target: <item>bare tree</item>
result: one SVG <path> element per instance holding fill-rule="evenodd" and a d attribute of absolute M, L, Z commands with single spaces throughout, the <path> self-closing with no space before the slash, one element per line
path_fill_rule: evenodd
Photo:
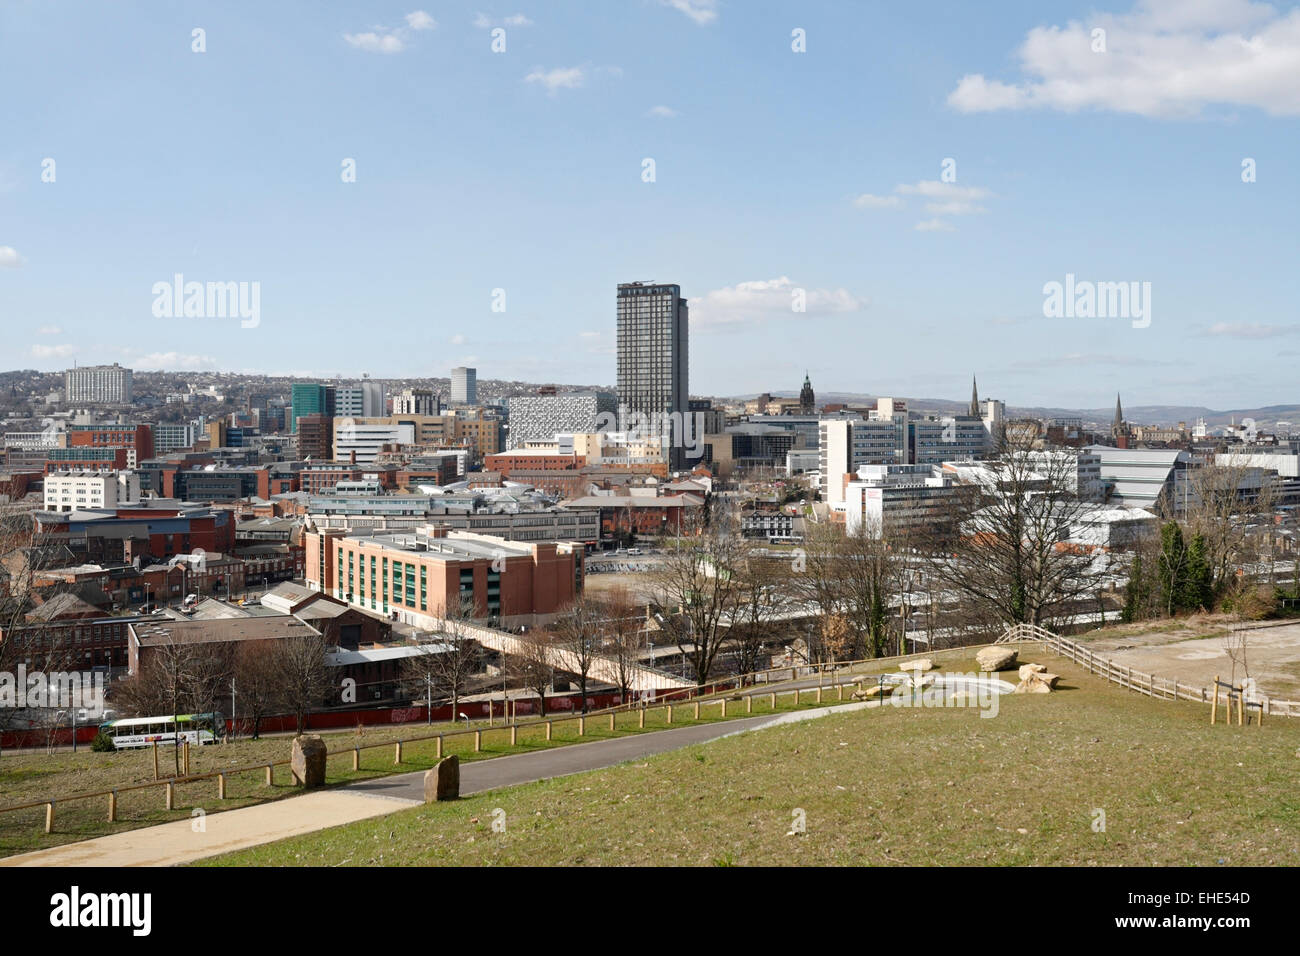
<path fill-rule="evenodd" d="M 792 592 L 788 585 L 791 569 L 790 561 L 763 557 L 751 550 L 743 559 L 735 579 L 736 595 L 729 636 L 737 657 L 737 667 L 740 674 L 753 674 L 763 661 L 765 648 L 781 634 L 783 617 L 794 605 Z"/>
<path fill-rule="evenodd" d="M 582 712 L 586 714 L 588 707 L 588 687 L 591 668 L 599 657 L 603 610 L 598 601 L 584 594 L 580 594 L 561 611 L 551 625 L 555 645 L 568 651 L 573 665 L 573 672 L 578 678 Z"/>
<path fill-rule="evenodd" d="M 850 533 L 844 534 L 839 549 L 839 587 L 843 612 L 856 634 L 852 651 L 855 657 L 860 647 L 864 656 L 879 657 L 886 654 L 890 639 L 890 603 L 893 596 L 902 592 L 906 569 L 902 534 L 892 542 L 885 537 L 883 527 L 871 520 L 864 520 Z"/>
<path fill-rule="evenodd" d="M 611 662 L 614 668 L 620 695 L 620 703 L 627 703 L 638 661 L 642 626 L 637 607 L 626 587 L 620 586 L 606 591 L 600 602 L 601 614 L 601 633 L 600 654 Z"/>
<path fill-rule="evenodd" d="M 727 630 L 738 603 L 739 593 L 736 583 L 748 546 L 740 535 L 734 510 L 726 508 L 719 503 L 706 527 L 702 518 L 684 519 L 684 534 L 677 538 L 653 576 L 655 592 L 667 615 L 661 625 L 674 637 L 679 648 L 691 664 L 697 685 L 707 682 L 720 652 L 728 641 Z"/>
<path fill-rule="evenodd" d="M 1205 542 L 1206 557 L 1212 573 L 1212 585 L 1216 595 L 1221 595 L 1238 585 L 1237 568 L 1251 550 L 1252 524 L 1272 511 L 1275 495 L 1274 486 L 1259 469 L 1250 466 L 1236 456 L 1228 456 L 1227 463 L 1206 465 L 1189 473 L 1183 501 L 1187 540 L 1199 534 Z"/>
<path fill-rule="evenodd" d="M 1032 454 L 1029 440 L 1007 434 L 1002 452 L 987 463 L 988 478 L 957 488 L 949 517 L 928 540 L 929 568 L 940 588 L 957 596 L 965 612 L 974 615 L 986 629 L 1002 624 L 1044 623 L 1068 611 L 1095 589 L 1090 554 L 1069 544 L 1072 529 L 1078 527 L 1091 507 L 1077 496 L 1076 461 L 1070 454 L 1054 452 Z"/>
<path fill-rule="evenodd" d="M 302 734 L 306 728 L 310 713 L 324 705 L 334 688 L 326 661 L 329 644 L 317 633 L 278 639 L 274 642 L 273 661 L 283 706 L 295 716 L 297 733 Z"/>
<path fill-rule="evenodd" d="M 233 680 L 237 690 L 237 701 L 244 720 L 250 728 L 252 739 L 259 739 L 261 722 L 276 711 L 280 696 L 274 655 L 265 642 L 242 642 L 235 651 Z M 232 713 L 232 730 L 234 718 L 238 715 Z"/>
<path fill-rule="evenodd" d="M 506 659 L 507 672 L 510 678 L 526 689 L 531 690 L 538 698 L 541 717 L 547 714 L 546 695 L 554 680 L 555 664 L 554 648 L 551 636 L 540 629 L 520 636 L 517 640 L 516 653 L 508 655 Z"/>
<path fill-rule="evenodd" d="M 61 565 L 67 554 L 64 546 L 34 538 L 32 518 L 28 512 L 0 512 L 0 672 L 17 674 L 19 665 L 24 664 L 29 672 L 51 672 L 70 669 L 78 663 L 69 635 L 69 629 L 54 622 L 29 620 L 29 616 L 36 608 L 36 584 L 42 572 Z M 23 711 L 19 707 L 0 707 L 0 732 L 8 729 Z M 57 592 L 46 590 L 47 598 Z"/>
<path fill-rule="evenodd" d="M 440 699 L 449 699 L 452 706 L 452 719 L 456 717 L 461 699 L 465 694 L 473 676 L 480 670 L 481 652 L 479 644 L 472 636 L 472 629 L 475 625 L 476 609 L 472 600 L 466 599 L 457 605 L 450 606 L 443 620 L 441 633 L 434 636 L 439 646 L 432 652 L 412 659 L 404 672 L 408 680 L 424 681 Z"/>

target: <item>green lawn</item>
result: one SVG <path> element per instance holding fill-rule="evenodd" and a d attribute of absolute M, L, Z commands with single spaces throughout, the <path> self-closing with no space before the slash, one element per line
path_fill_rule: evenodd
<path fill-rule="evenodd" d="M 1022 651 L 1022 658 L 1043 661 L 1063 678 L 1057 693 L 1001 697 L 998 717 L 982 720 L 976 710 L 879 708 L 759 731 L 604 770 L 418 808 L 205 861 L 205 865 L 683 865 L 854 864 L 1300 865 L 1300 720 L 1275 718 L 1261 727 L 1209 727 L 1206 706 L 1155 700 L 1121 690 L 1054 656 Z M 804 812 L 807 832 L 791 834 L 796 809 Z M 505 832 L 491 829 L 496 809 L 504 812 Z M 1099 809 L 1105 813 L 1105 831 L 1094 831 Z"/>
<path fill-rule="evenodd" d="M 215 778 L 177 786 L 175 810 L 165 810 L 163 787 L 120 792 L 115 823 L 107 823 L 107 797 L 72 799 L 83 794 L 153 781 L 153 758 L 149 749 L 97 754 L 86 749 L 75 753 L 10 753 L 0 758 L 0 807 L 56 799 L 56 832 L 44 833 L 44 807 L 0 813 L 0 857 L 188 817 L 195 807 L 214 812 L 295 795 L 301 791 L 292 785 L 287 767 L 276 767 L 270 788 L 261 769 L 227 777 L 227 799 L 219 802 Z M 396 764 L 392 741 L 445 731 L 464 730 L 464 724 L 367 728 L 362 736 L 350 731 L 322 734 L 330 751 L 346 751 L 328 759 L 327 785 L 428 768 L 438 761 L 436 740 L 404 744 L 401 764 Z M 615 730 L 610 731 L 608 715 L 588 716 L 582 737 L 568 714 L 554 719 L 552 739 L 547 742 L 543 725 L 521 727 L 512 747 L 508 729 L 479 722 L 472 726 L 483 731 L 481 751 L 474 751 L 474 736 L 462 734 L 445 739 L 443 754 L 456 754 L 463 760 L 477 760 L 642 732 L 636 712 L 617 714 Z M 191 771 L 194 775 L 289 758 L 292 738 L 280 736 L 191 749 Z M 647 710 L 644 731 L 660 730 L 669 726 L 663 707 Z M 673 711 L 672 727 L 693 724 L 693 704 L 676 704 Z M 361 751 L 361 770 L 353 771 L 351 747 L 387 741 L 388 746 Z M 705 701 L 699 723 L 720 721 L 719 703 Z M 173 772 L 173 751 L 160 747 L 160 769 L 164 779 Z M 754 699 L 753 714 L 773 713 L 767 695 Z M 727 720 L 747 715 L 743 702 L 729 702 Z M 777 697 L 777 713 L 796 709 L 791 694 Z M 815 692 L 804 691 L 800 709 L 815 707 Z M 837 700 L 834 690 L 823 695 L 826 703 Z"/>

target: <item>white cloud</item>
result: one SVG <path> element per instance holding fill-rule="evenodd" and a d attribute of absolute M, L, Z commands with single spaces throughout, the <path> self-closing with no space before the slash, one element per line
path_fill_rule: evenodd
<path fill-rule="evenodd" d="M 400 53 L 405 47 L 404 42 L 397 33 L 384 33 L 368 32 L 360 34 L 344 34 L 344 39 L 355 48 L 368 52 L 387 54 Z"/>
<path fill-rule="evenodd" d="M 924 180 L 913 184 L 900 184 L 895 187 L 893 195 L 879 195 L 867 193 L 854 197 L 853 204 L 859 208 L 899 208 L 905 203 L 899 196 L 916 196 L 925 200 L 924 208 L 933 218 L 919 222 L 913 227 L 918 231 L 955 231 L 955 227 L 940 217 L 979 214 L 988 210 L 977 202 L 993 195 L 987 188 L 932 180 Z"/>
<path fill-rule="evenodd" d="M 688 300 L 692 326 L 722 326 L 767 318 L 798 317 L 807 314 L 831 314 L 856 312 L 866 308 L 868 303 L 843 288 L 829 289 L 803 289 L 806 313 L 793 312 L 794 292 L 799 288 L 787 277 L 783 276 L 775 279 L 749 281 L 711 291 L 702 296 Z"/>
<path fill-rule="evenodd" d="M 660 0 L 661 4 L 671 7 L 681 12 L 699 25 L 705 25 L 718 19 L 717 0 Z"/>
<path fill-rule="evenodd" d="M 406 49 L 410 33 L 428 31 L 436 28 L 437 22 L 424 10 L 417 10 L 405 15 L 404 20 L 405 25 L 397 27 L 374 26 L 370 31 L 354 34 L 344 34 L 345 41 L 355 48 L 368 52 L 384 54 L 397 54 Z"/>
<path fill-rule="evenodd" d="M 1212 325 L 1206 330 L 1206 334 L 1213 336 L 1219 336 L 1249 339 L 1263 339 L 1295 334 L 1300 332 L 1300 325 L 1284 325 L 1263 323 L 1241 322 L 1220 322 Z"/>
<path fill-rule="evenodd" d="M 473 25 L 480 29 L 489 29 L 497 25 L 513 27 L 520 27 L 533 25 L 533 21 L 521 13 L 508 16 L 499 21 L 495 21 L 486 14 L 478 12 L 473 21 Z"/>
<path fill-rule="evenodd" d="M 450 337 L 450 344 L 457 345 L 463 345 L 466 341 L 466 337 L 462 334 L 456 334 Z"/>
<path fill-rule="evenodd" d="M 582 67 L 572 67 L 568 68 L 556 68 L 549 70 L 536 69 L 525 77 L 525 83 L 538 83 L 545 87 L 548 93 L 554 95 L 559 89 L 574 89 L 582 86 L 585 81 L 585 73 Z"/>
<path fill-rule="evenodd" d="M 37 329 L 37 334 L 42 335 L 61 335 L 63 330 L 57 326 L 43 326 Z"/>
<path fill-rule="evenodd" d="M 16 268 L 22 264 L 24 260 L 14 248 L 9 246 L 0 246 L 0 268 Z"/>
<path fill-rule="evenodd" d="M 658 105 L 653 107 L 644 114 L 648 117 L 661 118 L 674 118 L 680 115 L 676 110 L 664 105 Z"/>
<path fill-rule="evenodd" d="M 902 200 L 895 196 L 882 196 L 866 193 L 854 197 L 853 204 L 860 208 L 896 208 L 902 205 Z"/>
<path fill-rule="evenodd" d="M 48 345 L 42 345 L 38 344 L 31 347 L 31 353 L 34 358 L 64 358 L 69 357 L 75 354 L 77 350 L 76 346 L 70 344 Z"/>
<path fill-rule="evenodd" d="M 437 24 L 433 17 L 423 10 L 417 10 L 406 15 L 405 20 L 409 28 L 416 31 L 423 31 L 435 29 Z"/>
<path fill-rule="evenodd" d="M 963 112 L 1045 108 L 1067 111 L 1094 109 L 1163 117 L 1196 116 L 1209 106 L 1257 108 L 1274 115 L 1300 116 L 1300 7 L 1281 13 L 1270 5 L 1243 0 L 1140 0 L 1128 14 L 1100 14 L 1085 22 L 1071 21 L 1064 26 L 1040 26 L 1029 31 L 1018 51 L 1021 77 L 1008 83 L 977 73 L 964 75 L 948 98 L 948 104 Z M 1093 30 L 1105 30 L 1105 52 L 1093 52 Z"/>

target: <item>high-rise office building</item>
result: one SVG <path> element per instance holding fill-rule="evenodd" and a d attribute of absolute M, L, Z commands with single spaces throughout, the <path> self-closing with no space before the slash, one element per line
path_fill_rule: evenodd
<path fill-rule="evenodd" d="M 115 363 L 111 365 L 80 367 L 65 371 L 65 402 L 70 405 L 95 404 L 130 404 L 132 400 L 132 370 Z"/>
<path fill-rule="evenodd" d="M 652 428 L 662 434 L 668 433 L 671 444 L 670 462 L 674 468 L 684 467 L 687 438 L 682 427 L 690 427 L 688 368 L 688 307 L 678 285 L 634 282 L 619 284 L 617 290 L 617 384 L 620 413 L 648 417 Z"/>
<path fill-rule="evenodd" d="M 313 383 L 296 383 L 292 385 L 291 396 L 292 407 L 290 428 L 291 432 L 296 434 L 298 430 L 298 420 L 305 415 L 320 415 L 332 417 L 336 414 L 336 391 L 334 387 Z"/>
<path fill-rule="evenodd" d="M 431 389 L 414 389 L 408 388 L 394 396 L 392 412 L 395 416 L 399 414 L 436 416 L 442 413 L 441 403 L 438 396 Z"/>
<path fill-rule="evenodd" d="M 387 414 L 387 390 L 381 382 L 365 381 L 358 385 L 337 387 L 335 391 L 335 416 L 340 418 L 353 417 L 379 417 Z"/>
<path fill-rule="evenodd" d="M 476 368 L 456 367 L 451 370 L 451 387 L 450 401 L 454 404 L 477 404 Z"/>

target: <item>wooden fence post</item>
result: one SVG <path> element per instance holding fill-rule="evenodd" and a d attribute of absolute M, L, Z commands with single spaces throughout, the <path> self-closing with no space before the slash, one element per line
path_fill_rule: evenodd
<path fill-rule="evenodd" d="M 443 735 L 440 734 L 436 739 L 436 759 L 442 759 L 443 755 L 443 744 L 444 740 Z"/>
<path fill-rule="evenodd" d="M 360 770 L 360 748 L 356 747 L 353 752 L 352 769 L 354 772 Z"/>
<path fill-rule="evenodd" d="M 510 745 L 513 747 L 517 745 L 517 731 L 518 729 L 517 724 L 512 723 L 510 730 Z"/>
<path fill-rule="evenodd" d="M 616 713 L 612 711 L 609 715 L 609 731 L 616 731 Z"/>
<path fill-rule="evenodd" d="M 753 694 L 745 695 L 746 705 L 746 714 L 752 714 Z"/>
<path fill-rule="evenodd" d="M 585 736 L 585 717 L 580 716 L 577 718 L 578 722 L 578 736 Z"/>
<path fill-rule="evenodd" d="M 553 722 L 550 720 L 546 720 L 546 731 L 545 738 L 548 742 L 552 740 L 553 728 Z"/>
<path fill-rule="evenodd" d="M 644 729 L 645 725 L 645 719 L 646 709 L 643 705 L 638 711 L 639 717 L 639 721 L 638 725 L 639 729 Z"/>
<path fill-rule="evenodd" d="M 165 785 L 165 809 L 170 811 L 174 809 L 174 784 L 172 781 L 168 781 Z"/>
<path fill-rule="evenodd" d="M 273 786 L 273 764 L 267 764 L 265 770 L 265 782 L 267 787 Z"/>
<path fill-rule="evenodd" d="M 158 744 L 156 740 L 152 744 L 153 756 L 153 761 L 154 781 L 158 781 L 159 777 Z"/>
<path fill-rule="evenodd" d="M 698 721 L 700 717 L 700 703 L 698 699 L 694 702 L 693 719 Z"/>
<path fill-rule="evenodd" d="M 53 832 L 55 813 L 55 805 L 54 801 L 49 801 L 46 805 L 45 832 L 48 834 Z"/>
<path fill-rule="evenodd" d="M 1219 675 L 1214 675 L 1213 692 L 1213 696 L 1211 700 L 1210 722 L 1212 726 L 1216 723 L 1218 699 L 1219 696 L 1218 691 Z"/>
<path fill-rule="evenodd" d="M 482 729 L 476 729 L 474 735 L 474 748 L 475 752 L 481 752 L 482 734 Z"/>
<path fill-rule="evenodd" d="M 109 792 L 108 813 L 108 823 L 116 822 L 117 810 L 117 791 L 114 790 Z"/>
<path fill-rule="evenodd" d="M 666 707 L 666 724 L 671 725 L 672 721 L 673 708 L 671 704 L 667 704 Z"/>
<path fill-rule="evenodd" d="M 772 691 L 774 692 L 770 692 L 770 708 L 775 712 L 776 706 L 776 692 Z"/>
<path fill-rule="evenodd" d="M 395 755 L 394 764 L 402 764 L 402 741 L 400 740 L 395 743 Z"/>
<path fill-rule="evenodd" d="M 726 698 L 724 697 L 720 699 L 721 706 L 720 715 L 722 718 L 726 718 L 727 703 Z"/>
<path fill-rule="evenodd" d="M 222 800 L 226 799 L 226 776 L 224 772 L 218 774 L 218 799 Z"/>
<path fill-rule="evenodd" d="M 800 689 L 795 687 L 794 694 L 794 703 L 796 708 L 800 706 Z"/>

